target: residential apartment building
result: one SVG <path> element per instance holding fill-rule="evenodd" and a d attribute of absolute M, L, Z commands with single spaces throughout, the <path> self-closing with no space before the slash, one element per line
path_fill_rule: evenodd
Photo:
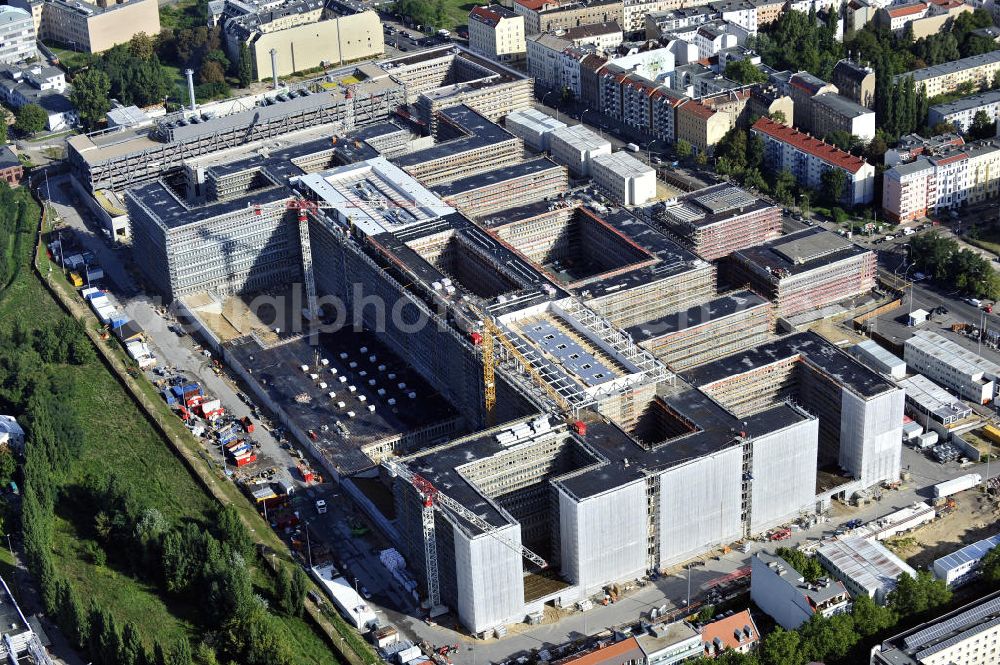
<path fill-rule="evenodd" d="M 68 97 L 68 88 L 63 71 L 57 67 L 38 65 L 9 67 L 0 74 L 0 100 L 15 110 L 29 104 L 39 105 L 46 114 L 46 128 L 52 132 L 73 126 L 77 121 L 76 111 Z"/>
<path fill-rule="evenodd" d="M 851 207 L 869 203 L 873 200 L 875 168 L 862 159 L 819 140 L 766 118 L 760 118 L 750 130 L 755 134 L 762 137 L 765 143 L 764 160 L 766 168 L 777 171 L 789 170 L 800 184 L 811 189 L 819 190 L 823 188 L 823 173 L 830 169 L 838 169 L 845 174 L 845 187 L 839 199 L 846 205 Z"/>
<path fill-rule="evenodd" d="M 944 663 L 952 665 L 986 665 L 996 662 L 1000 651 L 1000 593 L 993 593 L 885 640 L 873 648 L 871 656 L 871 665 L 918 665 Z"/>
<path fill-rule="evenodd" d="M 513 62 L 524 60 L 526 56 L 524 17 L 505 7 L 498 5 L 476 6 L 469 14 L 468 29 L 470 49 L 500 62 Z"/>
<path fill-rule="evenodd" d="M 877 27 L 896 33 L 902 32 L 909 23 L 927 16 L 930 7 L 930 3 L 918 1 L 895 5 L 877 10 L 875 17 L 875 22 Z"/>
<path fill-rule="evenodd" d="M 906 221 L 980 202 L 1000 194 L 1000 140 L 993 139 L 965 144 L 952 145 L 915 157 L 912 161 L 899 163 L 884 172 L 882 206 L 885 214 L 894 221 Z"/>
<path fill-rule="evenodd" d="M 842 131 L 857 137 L 867 142 L 875 137 L 876 121 L 875 114 L 873 110 L 839 94 L 833 93 L 827 93 L 815 96 L 811 100 L 811 119 L 810 128 L 812 133 L 817 136 L 826 137 L 836 131 Z"/>
<path fill-rule="evenodd" d="M 712 153 L 715 146 L 729 130 L 736 126 L 744 115 L 751 93 L 748 87 L 736 91 L 723 93 L 685 102 L 678 105 L 676 112 L 676 140 L 686 140 L 698 152 Z"/>
<path fill-rule="evenodd" d="M 836 86 L 840 94 L 865 107 L 872 108 L 874 104 L 875 86 L 875 73 L 872 67 L 847 59 L 842 59 L 834 68 L 831 83 Z"/>
<path fill-rule="evenodd" d="M 818 95 L 840 92 L 836 86 L 806 72 L 799 72 L 794 74 L 788 79 L 787 90 L 794 103 L 794 114 L 793 123 L 796 128 L 806 130 L 810 127 L 812 119 L 812 99 Z"/>
<path fill-rule="evenodd" d="M 873 4 L 870 0 L 850 0 L 845 4 L 844 11 L 844 29 L 850 31 L 858 31 L 874 20 L 875 15 L 879 8 Z"/>
<path fill-rule="evenodd" d="M 665 34 L 672 33 L 689 28 L 693 29 L 716 18 L 715 10 L 706 4 L 702 4 L 648 13 L 645 17 L 645 30 L 647 39 L 658 39 Z"/>
<path fill-rule="evenodd" d="M 551 34 L 535 34 L 526 38 L 527 73 L 537 82 L 545 86 L 558 89 L 566 86 L 564 80 L 562 53 L 574 46 L 572 42 L 562 37 Z"/>
<path fill-rule="evenodd" d="M 907 77 L 912 77 L 918 90 L 924 86 L 928 98 L 943 94 L 955 92 L 961 86 L 967 83 L 980 90 L 986 89 L 991 85 L 995 75 L 1000 69 L 1000 49 L 988 53 L 968 57 L 894 76 L 894 82 L 898 82 Z"/>
<path fill-rule="evenodd" d="M 99 53 L 131 40 L 134 35 L 141 32 L 154 36 L 159 34 L 160 28 L 158 5 L 156 0 L 130 0 L 126 2 L 111 4 L 104 2 L 92 4 L 81 0 L 44 0 L 37 30 L 39 38 L 67 46 L 75 50 L 93 53 Z M 15 4 L 31 11 L 31 0 L 15 0 Z"/>
<path fill-rule="evenodd" d="M 846 613 L 850 606 L 850 597 L 843 583 L 826 578 L 816 582 L 807 582 L 803 575 L 782 558 L 763 551 L 751 557 L 751 598 L 758 606 L 786 630 L 795 630 L 816 614 L 826 617 Z"/>
<path fill-rule="evenodd" d="M 532 34 L 565 30 L 582 25 L 597 23 L 616 22 L 620 25 L 624 24 L 623 0 L 595 0 L 591 2 L 580 2 L 564 3 L 554 8 L 525 13 L 525 26 L 526 34 Z"/>
<path fill-rule="evenodd" d="M 9 6 L 0 6 L 0 64 L 11 64 L 20 62 L 36 55 L 36 34 L 34 21 L 31 13 L 21 8 Z"/>
<path fill-rule="evenodd" d="M 757 21 L 758 29 L 767 26 L 778 20 L 784 11 L 786 3 L 782 0 L 751 0 L 756 7 L 757 11 Z"/>
<path fill-rule="evenodd" d="M 639 33 L 645 30 L 647 15 L 664 11 L 681 4 L 680 0 L 623 0 L 623 15 L 622 28 L 629 34 Z"/>
<path fill-rule="evenodd" d="M 559 37 L 570 41 L 575 47 L 592 46 L 602 53 L 611 51 L 623 42 L 623 31 L 617 22 L 589 24 L 574 27 L 562 32 Z"/>
<path fill-rule="evenodd" d="M 1000 90 L 992 90 L 959 99 L 954 101 L 939 104 L 929 107 L 927 121 L 929 128 L 941 123 L 951 124 L 957 132 L 967 132 L 978 112 L 985 112 L 991 121 L 996 121 L 1000 116 Z"/>
<path fill-rule="evenodd" d="M 990 403 L 995 393 L 995 383 L 1000 376 L 1000 366 L 932 331 L 918 330 L 915 334 L 904 342 L 904 360 L 911 371 L 919 373 L 947 388 L 954 391 L 962 398 L 982 404 Z"/>
<path fill-rule="evenodd" d="M 710 622 L 702 627 L 703 657 L 714 658 L 729 649 L 742 653 L 748 653 L 756 647 L 760 640 L 760 636 L 754 621 L 748 610 L 744 610 L 727 617 Z"/>

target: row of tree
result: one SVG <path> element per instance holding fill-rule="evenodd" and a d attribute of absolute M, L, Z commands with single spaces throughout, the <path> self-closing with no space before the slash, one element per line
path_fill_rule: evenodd
<path fill-rule="evenodd" d="M 961 249 L 955 239 L 943 237 L 935 232 L 916 236 L 910 242 L 910 260 L 917 268 L 935 280 L 949 285 L 975 297 L 997 298 L 1000 294 L 1000 279 L 988 259 L 969 249 Z"/>

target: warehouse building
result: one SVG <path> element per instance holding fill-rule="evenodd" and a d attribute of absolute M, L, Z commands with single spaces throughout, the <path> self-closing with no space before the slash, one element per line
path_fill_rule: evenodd
<path fill-rule="evenodd" d="M 620 205 L 629 206 L 642 205 L 656 198 L 657 182 L 655 170 L 626 152 L 619 151 L 614 153 L 594 155 L 591 160 L 591 169 L 593 181 L 597 186 L 606 192 L 611 200 Z"/>
<path fill-rule="evenodd" d="M 873 340 L 867 339 L 848 348 L 847 352 L 863 364 L 877 372 L 898 381 L 904 379 L 906 372 L 906 363 Z"/>
<path fill-rule="evenodd" d="M 871 665 L 922 665 L 926 663 L 947 663 L 957 665 L 977 665 L 988 662 L 993 658 L 993 650 L 1000 635 L 1000 593 L 993 593 L 939 617 L 934 618 L 911 629 L 885 640 L 872 649 Z"/>
<path fill-rule="evenodd" d="M 567 168 L 556 164 L 544 156 L 512 165 L 461 178 L 434 187 L 434 191 L 446 201 L 470 217 L 476 218 L 492 214 L 506 209 L 561 197 L 569 188 Z"/>
<path fill-rule="evenodd" d="M 935 332 L 929 331 L 918 331 L 904 342 L 904 359 L 911 370 L 922 374 L 933 381 L 956 392 L 961 397 L 984 405 L 992 400 L 995 394 L 995 382 L 1000 376 L 1000 366 L 984 358 Z"/>
<path fill-rule="evenodd" d="M 836 234 L 815 227 L 790 234 L 758 246 L 738 249 L 732 255 L 732 283 L 745 284 L 775 302 L 777 316 L 789 317 L 808 312 L 815 312 L 829 305 L 870 292 L 875 286 L 875 254 L 856 245 Z"/>
<path fill-rule="evenodd" d="M 948 427 L 972 415 L 972 409 L 949 392 L 921 374 L 916 374 L 910 377 L 900 380 L 896 383 L 906 391 L 906 404 L 907 410 L 916 419 L 926 422 L 926 418 L 931 418 Z"/>
<path fill-rule="evenodd" d="M 954 588 L 966 584 L 976 577 L 979 563 L 986 555 L 1000 543 L 1000 534 L 980 540 L 935 560 L 932 569 L 937 578 L 944 581 L 949 587 Z"/>
<path fill-rule="evenodd" d="M 739 291 L 724 295 L 707 302 L 693 305 L 687 309 L 672 313 L 660 318 L 632 326 L 625 330 L 643 347 L 647 349 L 674 371 L 682 371 L 759 345 L 772 340 L 774 325 L 771 303 L 751 291 Z"/>
<path fill-rule="evenodd" d="M 763 552 L 751 556 L 751 598 L 759 608 L 770 616 L 785 630 L 795 630 L 816 614 L 827 617 L 848 612 L 850 597 L 843 583 L 825 578 L 814 583 L 806 581 L 802 575 L 783 558 Z"/>
<path fill-rule="evenodd" d="M 566 124 L 559 121 L 552 117 L 533 108 L 528 108 L 508 114 L 504 121 L 504 125 L 507 130 L 524 141 L 525 145 L 536 151 L 542 152 L 550 150 L 550 136 L 552 132 L 565 128 Z"/>
<path fill-rule="evenodd" d="M 737 187 L 724 183 L 683 195 L 667 205 L 658 216 L 658 220 L 670 230 L 687 241 L 694 251 L 704 259 L 709 261 L 725 257 L 738 250 L 760 244 L 779 236 L 781 229 L 781 212 L 779 208 Z"/>
<path fill-rule="evenodd" d="M 551 156 L 553 160 L 568 167 L 575 176 L 591 176 L 591 159 L 598 155 L 611 155 L 611 146 L 610 142 L 594 133 L 581 124 L 558 129 L 550 133 L 550 142 Z"/>
<path fill-rule="evenodd" d="M 916 571 L 873 538 L 840 538 L 826 543 L 817 550 L 816 555 L 821 564 L 846 586 L 853 596 L 867 595 L 880 605 L 885 605 L 889 595 L 894 588 L 899 577 L 904 574 L 916 577 Z"/>

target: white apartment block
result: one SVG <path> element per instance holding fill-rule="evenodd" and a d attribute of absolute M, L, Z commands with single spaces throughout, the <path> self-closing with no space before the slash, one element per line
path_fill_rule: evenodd
<path fill-rule="evenodd" d="M 526 51 L 524 17 L 514 13 L 511 9 L 499 5 L 475 6 L 469 15 L 468 28 L 470 49 L 499 62 L 510 62 L 524 59 Z"/>
<path fill-rule="evenodd" d="M 883 641 L 872 649 L 870 665 L 992 665 L 1000 661 L 1000 594 L 995 593 Z"/>
<path fill-rule="evenodd" d="M 594 133 L 582 125 L 575 125 L 558 129 L 550 133 L 549 139 L 552 159 L 556 162 L 568 167 L 576 176 L 590 176 L 592 159 L 598 155 L 611 153 L 611 143 Z"/>
<path fill-rule="evenodd" d="M 549 34 L 537 34 L 526 39 L 526 49 L 527 67 L 529 75 L 538 82 L 548 87 L 562 87 L 563 65 L 561 54 L 567 49 L 572 48 L 573 44 L 568 40 Z"/>
<path fill-rule="evenodd" d="M 632 33 L 644 31 L 646 15 L 652 13 L 667 10 L 678 5 L 677 0 L 624 0 L 623 5 L 623 22 L 622 29 L 627 33 Z"/>
<path fill-rule="evenodd" d="M 794 129 L 762 117 L 750 128 L 753 133 L 763 138 L 765 146 L 764 153 L 764 162 L 767 167 L 776 171 L 789 170 L 801 185 L 818 191 L 823 188 L 823 173 L 830 169 L 840 169 L 845 175 L 845 188 L 841 195 L 841 201 L 848 206 L 864 205 L 873 201 L 875 168 L 862 159 Z"/>
<path fill-rule="evenodd" d="M 34 21 L 31 13 L 23 9 L 9 6 L 0 6 L 0 64 L 11 64 L 20 62 L 36 55 L 36 33 Z"/>
<path fill-rule="evenodd" d="M 1000 366 L 959 345 L 937 333 L 930 331 L 918 331 L 904 342 L 904 360 L 911 371 L 919 373 L 948 389 L 955 391 L 961 398 L 985 404 L 994 398 L 995 382 L 1000 375 Z"/>
<path fill-rule="evenodd" d="M 911 162 L 897 164 L 883 173 L 883 195 L 882 206 L 885 214 L 895 222 L 919 219 L 928 215 L 983 201 L 1000 194 L 1000 138 L 955 146 L 929 156 L 920 156 Z"/>
<path fill-rule="evenodd" d="M 596 185 L 608 193 L 609 197 L 618 204 L 626 206 L 642 205 L 655 198 L 657 186 L 655 170 L 626 152 L 620 151 L 613 153 L 596 155 L 591 158 L 591 174 Z"/>
<path fill-rule="evenodd" d="M 963 83 L 971 83 L 976 89 L 984 89 L 990 86 L 997 71 L 1000 71 L 1000 50 L 995 50 L 984 54 L 968 57 L 895 76 L 893 81 L 897 82 L 912 76 L 918 91 L 921 86 L 925 87 L 928 98 L 956 91 Z"/>
<path fill-rule="evenodd" d="M 1000 118 L 1000 90 L 992 90 L 959 99 L 951 102 L 934 105 L 929 108 L 927 121 L 928 126 L 932 127 L 940 123 L 947 123 L 951 125 L 958 131 L 967 132 L 979 110 L 985 112 L 991 121 L 995 121 Z"/>

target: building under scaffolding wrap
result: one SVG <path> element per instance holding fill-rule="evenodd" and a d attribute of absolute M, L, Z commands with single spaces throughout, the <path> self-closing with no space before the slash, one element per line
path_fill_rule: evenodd
<path fill-rule="evenodd" d="M 153 128 L 121 129 L 71 137 L 68 141 L 68 160 L 75 177 L 90 193 L 102 189 L 121 190 L 151 182 L 179 168 L 184 160 L 288 134 L 295 131 L 329 125 L 332 135 L 387 120 L 404 99 L 403 86 L 388 78 L 357 82 L 349 69 L 294 87 L 226 101 L 201 107 L 194 111 L 187 109 L 165 116 Z"/>
<path fill-rule="evenodd" d="M 487 633 L 554 602 L 565 607 L 611 584 L 683 562 L 711 548 L 738 541 L 816 510 L 830 495 L 816 490 L 820 467 L 846 470 L 852 490 L 898 478 L 903 392 L 811 333 L 774 339 L 771 302 L 747 290 L 717 295 L 715 266 L 626 210 L 602 215 L 565 192 L 565 171 L 540 158 L 524 162 L 522 142 L 470 107 L 462 106 L 437 111 L 433 146 L 384 121 L 331 140 L 269 145 L 267 154 L 189 159 L 181 173 L 133 188 L 126 195 L 136 238 L 137 259 L 152 284 L 169 298 L 199 289 L 238 294 L 302 280 L 317 298 L 307 309 L 325 323 L 342 311 L 361 332 L 346 330 L 309 337 L 253 332 L 222 343 L 223 355 L 251 388 L 406 557 L 430 606 L 447 605 L 472 632 Z M 527 186 L 501 194 L 499 183 L 519 183 L 535 174 L 545 177 L 537 191 Z M 367 492 L 390 492 L 395 510 L 365 498 Z"/>
<path fill-rule="evenodd" d="M 869 292 L 875 287 L 875 253 L 864 249 L 833 233 L 815 227 L 800 231 L 762 245 L 741 249 L 733 254 L 733 283 L 750 284 L 754 290 L 768 297 L 776 304 L 778 317 L 790 317 L 804 312 L 817 310 L 834 303 Z"/>

